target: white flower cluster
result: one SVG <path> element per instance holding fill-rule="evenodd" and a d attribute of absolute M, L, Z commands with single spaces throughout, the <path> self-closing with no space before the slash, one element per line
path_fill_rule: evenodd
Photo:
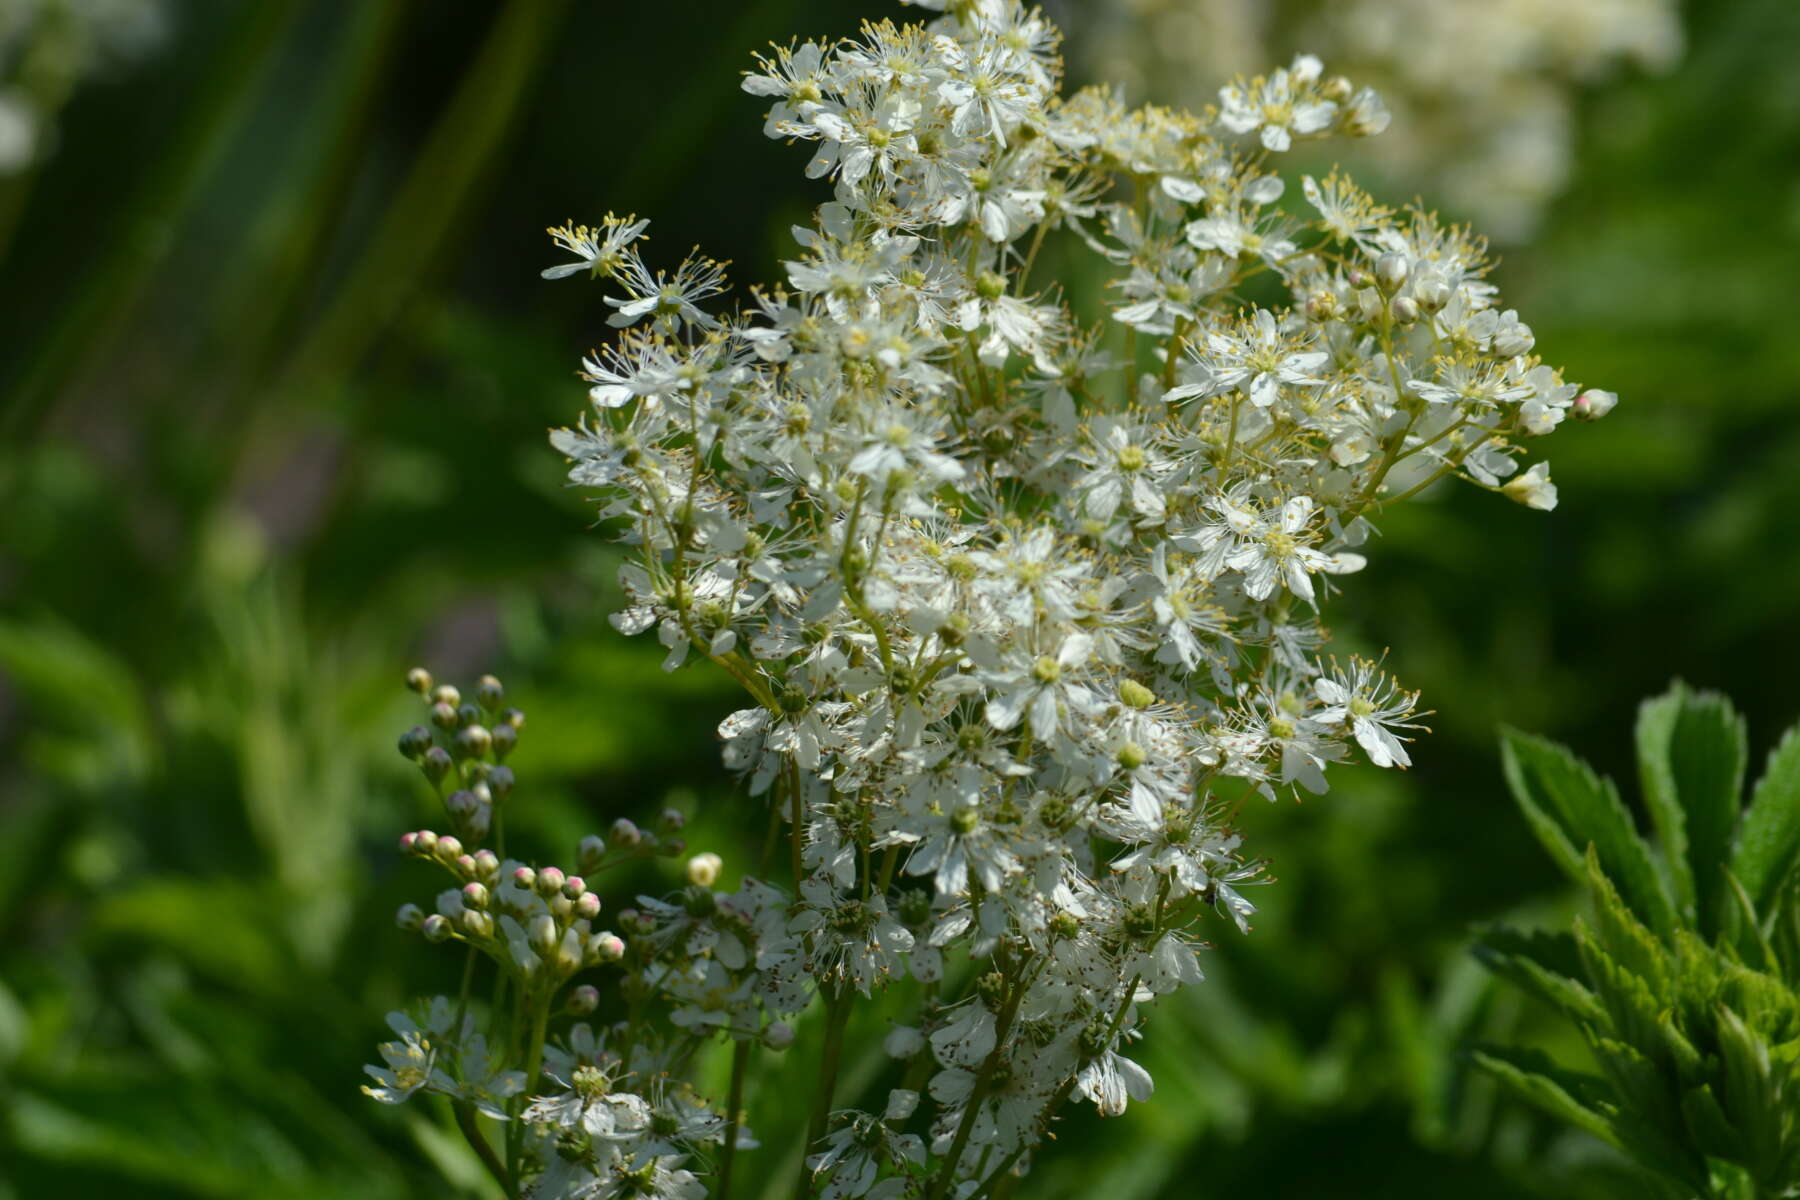
<path fill-rule="evenodd" d="M 1405 767 L 1417 700 L 1370 662 L 1321 660 L 1320 605 L 1362 561 L 1372 515 L 1452 474 L 1543 510 L 1556 500 L 1543 462 L 1519 472 L 1526 441 L 1613 405 L 1535 358 L 1533 332 L 1495 298 L 1481 241 L 1418 210 L 1389 210 L 1337 174 L 1288 189 L 1278 156 L 1301 139 L 1377 133 L 1388 121 L 1380 100 L 1304 56 L 1272 74 L 1230 84 L 1205 114 L 1127 107 L 1103 88 L 1061 97 L 1057 30 L 1015 0 L 954 0 L 931 25 L 868 24 L 859 41 L 778 48 L 743 85 L 771 102 L 766 133 L 812 147 L 808 173 L 835 186 L 779 286 L 736 313 L 707 307 L 726 287 L 722 265 L 695 255 L 668 273 L 644 262 L 638 218 L 550 231 L 575 260 L 544 272 L 600 279 L 617 338 L 584 362 L 593 411 L 552 439 L 637 553 L 621 574 L 629 604 L 612 619 L 628 635 L 655 630 L 672 669 L 697 655 L 729 672 L 751 701 L 719 726 L 726 760 L 788 825 L 793 892 L 750 880 L 734 893 L 712 892 L 713 859 L 681 895 L 621 916 L 621 945 L 592 930 L 583 889 L 566 877 L 409 843 L 469 877 L 422 926 L 507 962 L 522 996 L 598 962 L 625 965 L 613 1033 L 548 1070 L 560 1091 L 538 1096 L 532 1064 L 510 1108 L 496 1103 L 514 1081 L 483 1083 L 469 1101 L 560 1132 L 523 1178 L 536 1196 L 688 1196 L 696 1185 L 684 1161 L 737 1128 L 737 1113 L 678 1122 L 642 1077 L 671 1088 L 698 1037 L 785 1042 L 784 1016 L 822 999 L 824 1065 L 806 1165 L 822 1197 L 981 1197 L 1028 1162 L 1059 1106 L 1076 1096 L 1115 1116 L 1153 1086 L 1128 1053 L 1151 1001 L 1203 978 L 1198 953 L 1209 913 L 1248 930 L 1261 864 L 1244 856 L 1230 816 L 1247 795 L 1324 790 L 1326 769 L 1359 751 L 1378 767 Z M 837 1057 L 855 1000 L 898 984 L 915 1004 L 887 1045 L 907 1065 L 879 1111 L 831 1110 Z M 1033 270 L 1049 261 L 1109 278 L 1106 311 L 1090 313 Z M 405 1041 L 391 1075 L 434 1078 Z M 494 796 L 449 804 L 481 826 Z"/>
<path fill-rule="evenodd" d="M 1350 0 L 1329 5 L 1261 0 L 1066 0 L 1082 55 L 1075 70 L 1180 101 L 1197 96 L 1242 62 L 1267 60 L 1292 30 L 1302 30 L 1299 41 L 1377 83 L 1403 123 L 1404 135 L 1382 139 L 1369 156 L 1388 172 L 1477 218 L 1495 236 L 1515 241 L 1528 235 L 1549 202 L 1563 189 L 1573 157 L 1575 109 L 1580 88 L 1594 84 L 1622 64 L 1664 70 L 1681 55 L 1683 36 L 1676 0 Z"/>
<path fill-rule="evenodd" d="M 81 81 L 114 63 L 143 57 L 165 41 L 168 21 L 165 0 L 8 0 L 0 6 L 0 177 L 27 169 L 44 155 L 53 133 L 54 117 Z"/>

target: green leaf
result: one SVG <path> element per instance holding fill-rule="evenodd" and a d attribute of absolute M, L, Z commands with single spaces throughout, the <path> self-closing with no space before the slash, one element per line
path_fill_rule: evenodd
<path fill-rule="evenodd" d="M 1502 762 L 1511 791 L 1549 853 L 1574 881 L 1587 882 L 1582 850 L 1592 845 L 1602 867 L 1631 908 L 1661 936 L 1671 936 L 1678 920 L 1675 907 L 1645 844 L 1638 834 L 1611 781 L 1598 777 L 1588 765 L 1556 742 L 1507 728 L 1502 734 Z"/>
<path fill-rule="evenodd" d="M 1690 1089 L 1682 1095 L 1681 1105 L 1683 1114 L 1696 1146 L 1706 1155 L 1741 1162 L 1746 1155 L 1742 1135 L 1731 1125 L 1709 1084 Z"/>
<path fill-rule="evenodd" d="M 1766 913 L 1800 857 L 1800 724 L 1788 730 L 1769 758 L 1764 773 L 1755 785 L 1730 868 L 1748 894 L 1758 913 Z"/>
<path fill-rule="evenodd" d="M 1696 911 L 1694 876 L 1688 861 L 1688 841 L 1685 815 L 1679 799 L 1668 750 L 1678 724 L 1685 687 L 1678 682 L 1667 693 L 1640 703 L 1635 730 L 1636 752 L 1641 791 L 1660 844 L 1662 860 L 1678 904 L 1691 915 Z"/>
<path fill-rule="evenodd" d="M 1640 710 L 1637 749 L 1646 802 L 1663 843 L 1673 879 L 1684 872 L 1675 864 L 1684 858 L 1700 928 L 1710 937 L 1718 931 L 1726 897 L 1720 868 L 1727 863 L 1738 816 L 1748 743 L 1743 720 L 1723 695 L 1711 692 L 1694 692 L 1678 680 L 1666 695 L 1649 702 Z"/>
<path fill-rule="evenodd" d="M 1473 1060 L 1528 1102 L 1612 1145 L 1620 1145 L 1611 1120 L 1604 1114 L 1606 1086 L 1599 1078 L 1561 1068 L 1540 1051 L 1483 1045 L 1472 1052 Z"/>
<path fill-rule="evenodd" d="M 1487 968 L 1534 995 L 1580 1024 L 1602 1019 L 1604 1012 L 1594 993 L 1576 979 L 1583 971 L 1573 940 L 1566 934 L 1527 933 L 1496 927 L 1484 931 L 1473 952 Z"/>

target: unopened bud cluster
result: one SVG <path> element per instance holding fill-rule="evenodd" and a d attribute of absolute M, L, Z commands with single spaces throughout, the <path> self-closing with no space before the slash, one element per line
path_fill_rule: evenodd
<path fill-rule="evenodd" d="M 703 909 L 754 948 L 756 931 L 745 918 L 763 903 L 764 886 L 747 879 L 737 893 L 711 893 L 726 865 L 715 852 L 686 856 L 683 812 L 666 808 L 645 828 L 624 817 L 576 844 L 570 867 L 524 862 L 506 855 L 503 820 L 516 791 L 513 770 L 504 761 L 516 747 L 525 714 L 507 705 L 500 680 L 483 676 L 468 696 L 414 668 L 406 682 L 426 703 L 428 720 L 400 736 L 399 751 L 417 765 L 442 802 L 451 828 L 410 830 L 398 839 L 402 855 L 433 865 L 451 878 L 428 909 L 409 902 L 396 913 L 397 925 L 432 942 L 466 945 L 471 965 L 461 996 L 434 998 L 420 1015 L 390 1014 L 390 1024 L 402 1039 L 381 1046 L 386 1067 L 370 1067 L 370 1096 L 395 1104 L 420 1091 L 443 1093 L 496 1121 L 520 1121 L 530 1132 L 514 1145 L 519 1167 L 539 1177 L 539 1195 L 565 1165 L 615 1153 L 634 1159 L 641 1147 L 677 1183 L 693 1174 L 677 1167 L 665 1127 L 675 1120 L 684 1152 L 710 1153 L 725 1137 L 726 1122 L 689 1088 L 662 1079 L 657 1065 L 682 1052 L 693 1028 L 775 1048 L 793 1040 L 790 1027 L 764 1017 L 758 993 L 726 1011 L 702 990 L 717 985 L 714 949 L 673 938 L 658 914 Z M 597 884 L 608 872 L 636 861 L 683 857 L 684 888 L 673 905 L 640 896 L 610 921 Z M 478 1015 L 472 991 L 474 961 L 489 960 L 501 981 L 501 1003 Z M 707 998 L 705 1013 L 684 1026 L 680 998 Z M 637 1019 L 653 1000 L 669 1010 L 661 1023 Z M 585 1022 L 563 1026 L 566 1018 L 616 1018 L 601 1034 Z M 604 1124 L 607 1138 L 595 1139 L 596 1123 Z"/>

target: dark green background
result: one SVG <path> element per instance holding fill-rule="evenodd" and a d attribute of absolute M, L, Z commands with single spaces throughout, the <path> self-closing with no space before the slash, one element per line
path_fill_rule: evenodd
<path fill-rule="evenodd" d="M 80 92 L 60 117 L 60 147 L 36 175 L 0 187 L 0 1196 L 469 1196 L 477 1174 L 434 1108 L 383 1109 L 356 1092 L 387 1007 L 453 983 L 451 958 L 395 930 L 389 914 L 439 882 L 392 850 L 395 833 L 435 819 L 428 793 L 390 747 L 416 715 L 397 682 L 414 660 L 461 681 L 497 669 L 528 713 L 515 837 L 564 859 L 580 833 L 675 802 L 691 814 L 690 842 L 726 855 L 728 880 L 753 867 L 762 814 L 723 779 L 709 732 L 732 696 L 706 672 L 659 673 L 659 650 L 610 631 L 615 559 L 543 436 L 579 412 L 578 355 L 606 335 L 597 289 L 540 282 L 548 224 L 629 209 L 651 216 L 654 258 L 701 243 L 746 281 L 771 278 L 823 188 L 802 179 L 803 153 L 760 138 L 761 104 L 736 90 L 751 48 L 896 11 L 780 0 L 668 4 L 267 1 L 176 5 L 177 36 L 157 59 Z M 1504 796 L 1493 747 L 1500 721 L 1570 739 L 1604 769 L 1626 774 L 1634 704 L 1676 676 L 1731 692 L 1750 719 L 1755 758 L 1800 711 L 1800 339 L 1794 333 L 1800 241 L 1800 18 L 1790 0 L 1722 0 L 1688 7 L 1689 53 L 1668 77 L 1623 79 L 1581 100 L 1576 178 L 1533 245 L 1509 251 L 1497 277 L 1552 361 L 1624 398 L 1605 423 L 1560 431 L 1549 450 L 1563 505 L 1548 517 L 1463 488 L 1396 512 L 1334 615 L 1342 645 L 1379 653 L 1438 712 L 1407 776 L 1344 769 L 1328 798 L 1248 811 L 1250 847 L 1276 863 L 1254 936 L 1220 933 L 1208 984 L 1153 1014 L 1144 1048 L 1159 1094 L 1118 1121 L 1067 1120 L 1028 1195 L 1496 1197 L 1636 1194 L 1605 1153 L 1499 1098 L 1460 1058 L 1472 1037 L 1560 1037 L 1553 1022 L 1485 979 L 1466 953 L 1476 923 L 1557 919 L 1570 902 Z M 775 1176 L 799 1125 L 768 1062 L 751 1116 L 766 1142 L 746 1174 Z M 785 1065 L 803 1073 L 812 1029 Z M 655 863 L 634 884 L 672 886 Z"/>

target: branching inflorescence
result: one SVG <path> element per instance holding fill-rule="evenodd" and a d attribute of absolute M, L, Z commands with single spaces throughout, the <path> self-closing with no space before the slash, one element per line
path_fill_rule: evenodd
<path fill-rule="evenodd" d="M 668 274 L 643 262 L 635 217 L 550 231 L 577 260 L 543 272 L 602 279 L 616 340 L 584 361 L 593 411 L 551 439 L 630 547 L 620 631 L 657 633 L 672 670 L 697 655 L 723 667 L 748 697 L 719 727 L 726 761 L 786 828 L 791 889 L 752 879 L 717 892 L 718 857 L 690 859 L 688 890 L 618 915 L 618 934 L 596 932 L 586 883 L 415 835 L 409 845 L 466 881 L 405 923 L 488 952 L 509 981 L 485 1044 L 461 1002 L 445 999 L 386 1050 L 421 1088 L 449 1092 L 479 1142 L 473 1110 L 507 1119 L 506 1161 L 489 1163 L 510 1192 L 540 1196 L 698 1196 L 746 1162 L 728 1143 L 751 1048 L 792 1042 L 791 1018 L 818 1000 L 826 1015 L 802 1195 L 979 1198 L 1022 1171 L 1062 1105 L 1083 1100 L 1110 1116 L 1151 1095 L 1151 1077 L 1128 1056 L 1150 1003 L 1202 978 L 1199 937 L 1214 913 L 1247 931 L 1263 864 L 1244 855 L 1232 820 L 1246 796 L 1326 790 L 1325 771 L 1360 750 L 1377 767 L 1406 767 L 1417 699 L 1369 661 L 1323 659 L 1319 611 L 1385 508 L 1451 475 L 1542 510 L 1556 502 L 1545 463 L 1520 470 L 1525 441 L 1613 407 L 1534 357 L 1532 330 L 1497 302 L 1480 239 L 1421 210 L 1383 208 L 1341 175 L 1303 179 L 1295 199 L 1274 167 L 1296 140 L 1377 134 L 1388 120 L 1379 100 L 1308 58 L 1226 88 L 1204 114 L 1127 107 L 1103 88 L 1060 97 L 1056 29 L 1014 0 L 963 0 L 926 25 L 868 24 L 860 41 L 776 48 L 743 87 L 773 101 L 765 132 L 816 147 L 807 171 L 836 185 L 779 286 L 730 314 L 706 306 L 726 288 L 722 265 L 695 255 Z M 833 1110 L 836 1064 L 855 1001 L 901 987 L 915 1015 L 886 1039 L 901 1083 L 873 1111 Z M 487 788 L 449 807 L 478 839 L 501 807 L 488 746 L 433 751 L 422 728 L 407 748 L 425 767 Z M 735 1040 L 730 1096 L 712 1105 L 679 1083 L 699 1043 Z M 590 968 L 615 971 L 616 989 L 577 988 L 575 1010 L 610 1022 L 546 1036 L 559 988 Z M 1109 311 L 1085 316 L 1042 267 L 1107 275 Z"/>

